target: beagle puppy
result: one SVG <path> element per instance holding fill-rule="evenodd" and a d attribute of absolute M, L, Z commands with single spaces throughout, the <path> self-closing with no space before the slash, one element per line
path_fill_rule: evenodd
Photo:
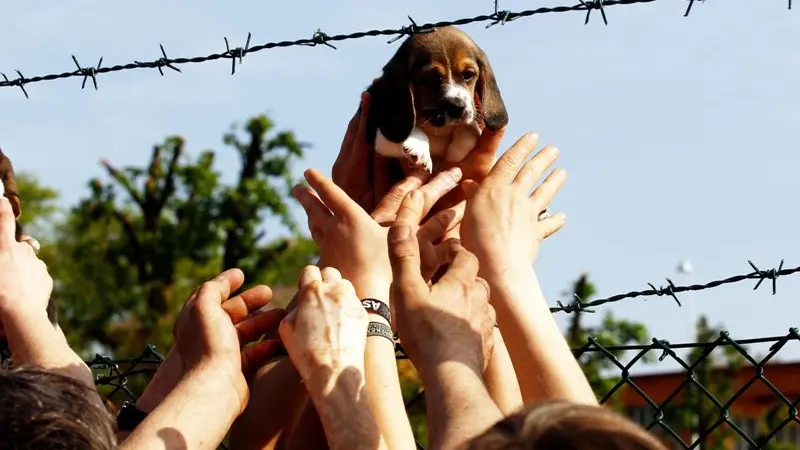
<path fill-rule="evenodd" d="M 481 133 L 481 124 L 490 130 L 497 130 L 508 124 L 508 115 L 492 69 L 485 54 L 465 32 L 451 26 L 436 29 L 432 32 L 412 35 L 403 42 L 393 57 L 384 67 L 381 76 L 367 89 L 372 98 L 367 123 L 367 138 L 381 156 L 406 159 L 412 168 L 433 173 L 433 157 L 442 158 L 447 162 L 456 163 L 462 161 L 475 146 Z"/>
<path fill-rule="evenodd" d="M 21 214 L 21 203 L 14 170 L 10 159 L 0 149 L 0 182 L 0 194 L 6 197 L 11 204 L 16 221 L 15 237 L 18 242 L 23 238 L 23 231 L 19 222 L 19 218 Z M 51 298 L 48 303 L 47 308 L 48 317 L 53 325 L 57 325 L 57 309 L 53 299 Z"/>

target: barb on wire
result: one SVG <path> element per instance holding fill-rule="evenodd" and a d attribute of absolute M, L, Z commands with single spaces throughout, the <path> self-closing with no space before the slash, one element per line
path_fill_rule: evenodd
<path fill-rule="evenodd" d="M 639 297 L 658 296 L 671 296 L 681 307 L 681 303 L 677 297 L 677 293 L 689 291 L 699 291 L 717 287 L 723 285 L 736 283 L 748 280 L 757 280 L 754 290 L 758 288 L 764 280 L 772 280 L 772 294 L 776 294 L 778 278 L 800 272 L 800 267 L 784 268 L 784 261 L 776 268 L 765 270 L 761 270 L 748 260 L 753 271 L 748 273 L 734 276 L 724 279 L 711 281 L 704 284 L 696 284 L 684 286 L 677 286 L 667 277 L 668 286 L 657 288 L 652 284 L 647 285 L 652 289 L 641 291 L 634 291 L 594 300 L 583 303 L 583 308 L 594 307 L 627 299 Z M 576 311 L 575 307 L 558 303 L 556 307 L 551 307 L 549 311 L 570 313 Z"/>
<path fill-rule="evenodd" d="M 777 279 L 780 275 L 782 270 L 783 270 L 784 260 L 782 259 L 778 268 L 776 269 L 770 269 L 766 271 L 762 271 L 756 267 L 752 261 L 748 260 L 747 262 L 754 269 L 753 275 L 758 276 L 758 281 L 752 290 L 757 290 L 758 288 L 765 279 L 768 279 L 772 280 L 772 292 L 774 296 L 776 294 L 777 284 Z"/>
<path fill-rule="evenodd" d="M 584 25 L 588 25 L 590 19 L 591 13 L 593 9 L 599 9 L 601 14 L 602 20 L 607 27 L 608 22 L 604 6 L 604 0 L 593 0 L 588 4 L 583 0 L 579 0 L 584 7 L 585 7 L 587 12 L 585 18 Z"/>
<path fill-rule="evenodd" d="M 652 3 L 659 0 L 578 0 L 576 4 L 568 6 L 542 7 L 517 11 L 500 10 L 499 3 L 495 2 L 492 13 L 475 16 L 441 21 L 423 24 L 419 24 L 409 16 L 411 24 L 395 29 L 374 29 L 343 34 L 330 35 L 319 30 L 310 38 L 269 42 L 250 47 L 250 32 L 245 47 L 231 48 L 226 37 L 226 49 L 225 53 L 215 53 L 204 56 L 169 58 L 162 47 L 162 56 L 152 61 L 135 61 L 128 63 L 104 67 L 85 68 L 80 66 L 78 71 L 73 71 L 28 77 L 21 76 L 15 80 L 4 78 L 0 82 L 0 87 L 20 87 L 28 98 L 24 85 L 34 83 L 80 76 L 84 77 L 84 85 L 87 77 L 91 77 L 96 87 L 96 76 L 105 73 L 139 69 L 157 69 L 163 76 L 163 68 L 168 67 L 180 73 L 178 66 L 193 63 L 200 63 L 227 58 L 231 59 L 231 74 L 235 74 L 237 59 L 240 65 L 243 57 L 247 54 L 275 48 L 283 48 L 301 46 L 317 46 L 322 44 L 335 49 L 333 43 L 370 37 L 395 36 L 387 42 L 391 43 L 411 34 L 426 33 L 445 26 L 460 26 L 485 22 L 489 24 L 503 24 L 519 19 L 544 14 L 587 11 L 587 22 L 592 9 L 599 9 L 607 25 L 606 8 L 610 6 Z"/>
<path fill-rule="evenodd" d="M 248 53 L 249 48 L 251 39 L 251 34 L 252 33 L 248 32 L 246 43 L 244 48 L 238 47 L 231 49 L 227 37 L 224 37 L 226 48 L 226 52 L 222 55 L 231 59 L 231 75 L 235 74 L 236 66 L 236 58 L 241 66 L 242 60 L 244 56 Z"/>
<path fill-rule="evenodd" d="M 492 16 L 492 21 L 486 25 L 486 29 L 490 28 L 495 25 L 504 25 L 508 22 L 515 19 L 509 19 L 510 14 L 511 16 L 511 11 L 507 10 L 499 10 L 499 0 L 494 0 L 494 13 Z"/>
<path fill-rule="evenodd" d="M 163 45 L 159 44 L 160 49 L 162 54 L 162 57 L 154 61 L 155 66 L 159 72 L 162 77 L 164 75 L 163 68 L 164 66 L 180 73 L 182 71 L 173 65 L 171 61 L 168 57 L 165 50 Z M 138 61 L 136 61 L 136 64 L 145 64 Z"/>
<path fill-rule="evenodd" d="M 651 287 L 655 293 L 654 295 L 659 296 L 667 295 L 673 298 L 680 308 L 682 305 L 675 292 L 676 287 L 670 278 L 665 278 L 668 284 L 666 288 L 662 287 L 656 288 L 652 283 L 646 283 Z"/>
<path fill-rule="evenodd" d="M 78 69 L 76 73 L 83 76 L 83 80 L 82 82 L 81 89 L 85 88 L 87 80 L 90 79 L 92 80 L 95 90 L 99 89 L 98 88 L 96 76 L 102 65 L 103 57 L 101 57 L 96 67 L 82 67 L 75 56 L 71 55 L 73 61 Z"/>
<path fill-rule="evenodd" d="M 387 43 L 392 43 L 406 36 L 410 36 L 414 34 L 418 34 L 427 33 L 434 31 L 436 27 L 429 24 L 423 25 L 422 26 L 418 25 L 414 19 L 409 15 L 408 18 L 411 24 L 403 27 L 397 31 L 396 36 L 388 41 Z"/>
<path fill-rule="evenodd" d="M 19 70 L 16 71 L 19 77 L 14 80 L 10 80 L 4 73 L 0 72 L 0 74 L 5 81 L 6 86 L 19 86 L 26 98 L 29 99 L 29 96 L 24 86 L 25 82 L 25 78 Z"/>
<path fill-rule="evenodd" d="M 338 48 L 328 42 L 330 40 L 330 36 L 325 33 L 320 29 L 317 29 L 312 36 L 312 42 L 304 44 L 302 45 L 313 47 L 319 45 L 324 45 L 329 47 L 335 50 Z"/>

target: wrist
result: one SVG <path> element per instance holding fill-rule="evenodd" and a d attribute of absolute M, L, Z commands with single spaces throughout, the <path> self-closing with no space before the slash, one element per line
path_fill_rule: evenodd
<path fill-rule="evenodd" d="M 529 277 L 533 270 L 532 264 L 528 262 L 520 260 L 514 260 L 507 258 L 500 259 L 494 258 L 485 258 L 488 261 L 480 260 L 479 276 L 490 283 L 491 287 L 502 286 L 514 280 L 525 279 Z"/>
<path fill-rule="evenodd" d="M 387 276 L 371 274 L 372 275 L 357 276 L 349 278 L 355 289 L 357 294 L 360 299 L 371 298 L 379 300 L 389 305 L 390 290 L 392 281 L 391 276 Z"/>
<path fill-rule="evenodd" d="M 364 371 L 365 373 L 363 360 L 349 364 L 343 364 L 337 367 L 325 366 L 321 366 L 311 369 L 303 381 L 307 388 L 310 397 L 316 402 L 323 400 L 332 399 L 332 394 L 335 396 L 341 396 L 344 394 L 356 395 L 365 386 Z"/>
<path fill-rule="evenodd" d="M 432 395 L 447 396 L 447 392 L 469 392 L 473 389 L 472 386 L 484 385 L 482 368 L 472 363 L 467 363 L 454 359 L 449 359 L 437 363 L 424 369 L 420 368 L 419 373 L 424 386 Z"/>
<path fill-rule="evenodd" d="M 241 372 L 234 374 L 219 363 L 209 362 L 199 364 L 185 373 L 176 386 L 186 385 L 203 390 L 203 396 L 220 402 L 220 406 L 236 408 L 236 414 L 240 413 L 248 399 L 248 393 L 245 381 Z M 244 386 L 244 392 L 242 392 L 241 386 Z"/>

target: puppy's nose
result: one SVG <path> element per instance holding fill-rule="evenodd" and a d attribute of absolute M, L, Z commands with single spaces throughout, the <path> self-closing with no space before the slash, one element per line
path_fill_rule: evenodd
<path fill-rule="evenodd" d="M 460 99 L 449 99 L 445 105 L 445 111 L 447 115 L 453 118 L 460 118 L 464 113 L 466 109 L 466 102 Z"/>

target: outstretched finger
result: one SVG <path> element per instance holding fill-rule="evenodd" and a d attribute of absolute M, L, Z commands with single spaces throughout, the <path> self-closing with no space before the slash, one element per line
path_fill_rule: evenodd
<path fill-rule="evenodd" d="M 280 340 L 276 339 L 269 339 L 248 347 L 241 352 L 241 359 L 242 371 L 246 378 L 250 377 L 274 355 L 281 346 Z"/>
<path fill-rule="evenodd" d="M 268 304 L 272 297 L 272 291 L 267 285 L 259 285 L 245 291 L 240 294 L 233 297 L 222 303 L 222 307 L 229 316 L 234 324 L 238 323 L 244 319 L 250 314 Z"/>
<path fill-rule="evenodd" d="M 448 232 L 458 226 L 461 222 L 463 218 L 466 205 L 466 201 L 463 201 L 453 207 L 437 213 L 420 226 L 418 234 L 421 241 L 436 242 L 440 241 Z"/>
<path fill-rule="evenodd" d="M 248 317 L 244 320 L 235 325 L 239 339 L 240 345 L 243 346 L 252 342 L 264 335 L 272 332 L 277 328 L 281 321 L 286 315 L 284 311 L 278 308 L 268 310 L 259 312 Z"/>
<path fill-rule="evenodd" d="M 300 274 L 298 281 L 298 288 L 301 290 L 306 286 L 310 284 L 315 281 L 322 282 L 322 278 L 320 269 L 314 265 L 309 265 L 304 267 Z"/>
<path fill-rule="evenodd" d="M 376 207 L 371 214 L 372 218 L 380 224 L 385 225 L 391 224 L 395 219 L 400 206 L 408 193 L 420 187 L 429 178 L 428 174 L 421 172 L 415 172 L 394 185 L 390 189 L 385 196 L 383 196 Z"/>
<path fill-rule="evenodd" d="M 15 236 L 16 232 L 16 222 L 13 210 L 11 204 L 7 198 L 3 196 L 0 196 L 0 246 L 5 246 L 10 245 L 16 242 Z"/>
<path fill-rule="evenodd" d="M 548 207 L 556 195 L 563 185 L 566 179 L 566 172 L 562 169 L 556 169 L 548 175 L 546 179 L 534 190 L 530 197 L 536 207 L 542 210 Z"/>
<path fill-rule="evenodd" d="M 334 215 L 326 204 L 322 201 L 316 193 L 307 187 L 301 184 L 297 184 L 292 188 L 292 193 L 301 205 L 306 213 L 308 218 L 310 229 L 312 226 L 321 226 L 328 219 Z"/>
<path fill-rule="evenodd" d="M 544 173 L 558 158 L 559 152 L 556 147 L 548 146 L 535 154 L 532 158 L 525 163 L 516 176 L 513 183 L 528 194 L 532 191 L 535 185 L 541 178 Z"/>
<path fill-rule="evenodd" d="M 401 207 L 397 219 L 390 229 L 388 235 L 389 255 L 393 273 L 393 288 L 403 297 L 426 285 L 421 276 L 421 262 L 420 251 L 417 234 L 420 213 L 423 206 L 423 197 L 418 191 L 413 191 L 408 194 Z"/>
<path fill-rule="evenodd" d="M 308 183 L 316 192 L 320 199 L 334 215 L 338 216 L 343 215 L 353 215 L 363 211 L 363 209 L 338 186 L 331 180 L 318 171 L 311 169 L 307 169 L 304 174 L 305 178 Z"/>
<path fill-rule="evenodd" d="M 460 168 L 456 167 L 440 172 L 418 190 L 423 194 L 424 202 L 422 217 L 425 217 L 439 200 L 458 186 L 458 184 L 462 177 L 462 172 Z"/>
<path fill-rule="evenodd" d="M 527 133 L 516 141 L 515 144 L 500 157 L 484 181 L 486 183 L 508 184 L 515 177 L 523 163 L 527 158 L 535 149 L 539 142 L 539 138 L 537 134 L 533 133 Z"/>
<path fill-rule="evenodd" d="M 213 287 L 219 291 L 219 302 L 220 304 L 229 298 L 231 293 L 237 290 L 243 285 L 245 278 L 244 273 L 239 268 L 232 268 L 220 273 L 207 284 L 215 286 Z"/>
<path fill-rule="evenodd" d="M 565 225 L 566 217 L 565 213 L 558 213 L 539 221 L 538 227 L 542 240 L 556 233 Z"/>

